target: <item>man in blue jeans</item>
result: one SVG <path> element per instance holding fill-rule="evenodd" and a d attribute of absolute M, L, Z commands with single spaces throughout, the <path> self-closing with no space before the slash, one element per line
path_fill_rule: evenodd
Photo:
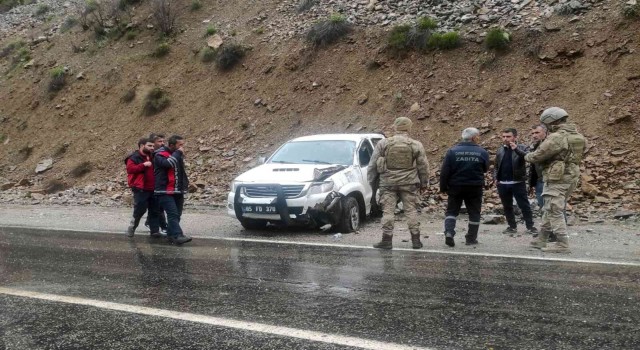
<path fill-rule="evenodd" d="M 178 135 L 173 135 L 168 140 L 168 145 L 162 147 L 156 151 L 154 156 L 155 174 L 155 188 L 154 193 L 158 198 L 161 206 L 165 212 L 167 217 L 168 228 L 167 237 L 170 243 L 180 245 L 191 241 L 191 237 L 184 235 L 180 225 L 180 221 L 184 203 L 184 196 L 187 192 L 188 188 L 188 181 L 184 165 L 184 138 Z"/>
<path fill-rule="evenodd" d="M 526 163 L 523 155 L 528 152 L 527 146 L 521 144 L 517 144 L 517 130 L 513 128 L 507 128 L 502 131 L 502 139 L 503 143 L 496 153 L 496 160 L 494 168 L 494 179 L 497 183 L 498 192 L 504 211 L 508 226 L 503 232 L 505 234 L 517 234 L 517 225 L 513 205 L 514 197 L 523 215 L 528 233 L 533 235 L 539 233 L 534 225 L 532 212 L 529 201 L 526 187 L 527 181 Z"/>

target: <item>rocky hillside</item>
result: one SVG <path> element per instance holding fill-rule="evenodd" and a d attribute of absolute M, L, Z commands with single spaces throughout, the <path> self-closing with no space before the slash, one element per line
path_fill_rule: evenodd
<path fill-rule="evenodd" d="M 84 2 L 44 0 L 34 4 L 18 6 L 0 15 L 0 173 L 1 199 L 6 202 L 119 205 L 127 196 L 122 158 L 135 147 L 136 139 L 151 132 L 176 133 L 187 137 L 189 166 L 193 187 L 192 203 L 222 204 L 231 179 L 288 138 L 312 133 L 386 131 L 393 118 L 403 114 L 415 120 L 414 134 L 427 148 L 434 180 L 444 151 L 454 143 L 463 127 L 474 126 L 482 129 L 485 147 L 492 151 L 498 146 L 500 129 L 517 126 L 525 135 L 543 108 L 554 105 L 567 109 L 589 141 L 581 190 L 572 199 L 575 211 L 586 219 L 600 212 L 611 213 L 621 208 L 640 210 L 640 159 L 637 151 L 640 106 L 639 9 L 635 1 L 489 0 L 482 1 L 412 0 L 225 1 L 217 0 L 171 1 L 176 18 L 173 33 L 163 37 L 150 0 L 88 3 L 108 10 L 99 18 Z M 387 48 L 392 28 L 425 16 L 437 19 L 436 32 L 459 31 L 462 45 L 452 50 L 409 51 L 399 56 Z M 305 38 L 311 25 L 339 13 L 353 29 L 331 46 L 314 47 Z M 239 64 L 227 70 L 218 69 L 212 52 L 236 45 L 246 49 Z M 511 36 L 506 50 L 489 50 L 484 42 L 490 28 L 503 27 Z M 165 108 L 154 114 L 145 112 L 146 98 L 153 91 L 163 91 Z M 433 210 L 440 206 L 437 193 L 424 203 Z M 489 191 L 486 202 L 489 209 L 500 201 Z M 54 75 L 65 83 L 53 82 Z"/>

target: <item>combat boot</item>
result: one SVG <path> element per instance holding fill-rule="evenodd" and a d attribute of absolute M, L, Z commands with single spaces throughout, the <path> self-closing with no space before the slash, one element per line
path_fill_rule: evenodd
<path fill-rule="evenodd" d="M 412 244 L 412 248 L 415 249 L 419 249 L 423 247 L 423 245 L 421 241 L 420 240 L 420 234 L 412 234 L 411 236 Z"/>
<path fill-rule="evenodd" d="M 539 234 L 536 240 L 529 242 L 532 247 L 532 248 L 541 249 L 545 248 L 547 245 L 547 241 L 551 232 L 543 229 L 544 230 L 540 230 Z"/>
<path fill-rule="evenodd" d="M 557 237 L 557 242 L 541 249 L 543 252 L 556 253 L 568 253 L 570 252 L 567 235 L 556 235 Z"/>
<path fill-rule="evenodd" d="M 389 250 L 392 249 L 392 241 L 393 235 L 383 234 L 382 239 L 381 241 L 373 245 L 374 248 L 381 249 Z"/>

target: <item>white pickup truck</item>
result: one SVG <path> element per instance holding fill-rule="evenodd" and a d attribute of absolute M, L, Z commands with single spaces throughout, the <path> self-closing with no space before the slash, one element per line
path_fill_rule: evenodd
<path fill-rule="evenodd" d="M 339 232 L 352 232 L 358 230 L 362 221 L 371 210 L 371 199 L 373 190 L 367 180 L 367 166 L 372 155 L 375 144 L 385 136 L 379 134 L 323 134 L 296 138 L 287 142 L 280 147 L 262 164 L 240 175 L 232 182 L 227 204 L 228 214 L 238 219 L 245 229 L 262 229 L 270 222 L 277 225 L 306 225 L 326 229 L 330 227 Z"/>

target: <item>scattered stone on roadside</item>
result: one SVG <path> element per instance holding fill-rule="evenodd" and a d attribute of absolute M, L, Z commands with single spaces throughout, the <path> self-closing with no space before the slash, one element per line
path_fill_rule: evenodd
<path fill-rule="evenodd" d="M 632 211 L 621 208 L 622 209 L 619 209 L 615 212 L 614 217 L 616 219 L 626 219 L 631 217 L 632 216 L 637 215 L 637 213 Z"/>
<path fill-rule="evenodd" d="M 218 34 L 213 34 L 207 41 L 207 46 L 215 50 L 219 48 L 219 47 L 223 45 L 223 41 L 222 37 Z"/>
<path fill-rule="evenodd" d="M 506 218 L 502 215 L 488 215 L 484 217 L 483 225 L 484 224 L 491 225 L 495 225 L 502 224 L 506 223 Z"/>
<path fill-rule="evenodd" d="M 415 103 L 411 105 L 410 110 L 410 112 L 414 113 L 419 111 L 420 109 L 420 104 L 417 102 L 415 102 Z"/>
<path fill-rule="evenodd" d="M 360 96 L 359 94 L 358 101 L 357 99 L 359 105 L 361 105 L 365 104 L 368 100 L 368 95 L 366 94 L 361 94 Z"/>
<path fill-rule="evenodd" d="M 38 174 L 42 173 L 52 168 L 53 166 L 53 159 L 49 158 L 43 160 L 38 163 L 35 169 L 35 173 Z"/>

